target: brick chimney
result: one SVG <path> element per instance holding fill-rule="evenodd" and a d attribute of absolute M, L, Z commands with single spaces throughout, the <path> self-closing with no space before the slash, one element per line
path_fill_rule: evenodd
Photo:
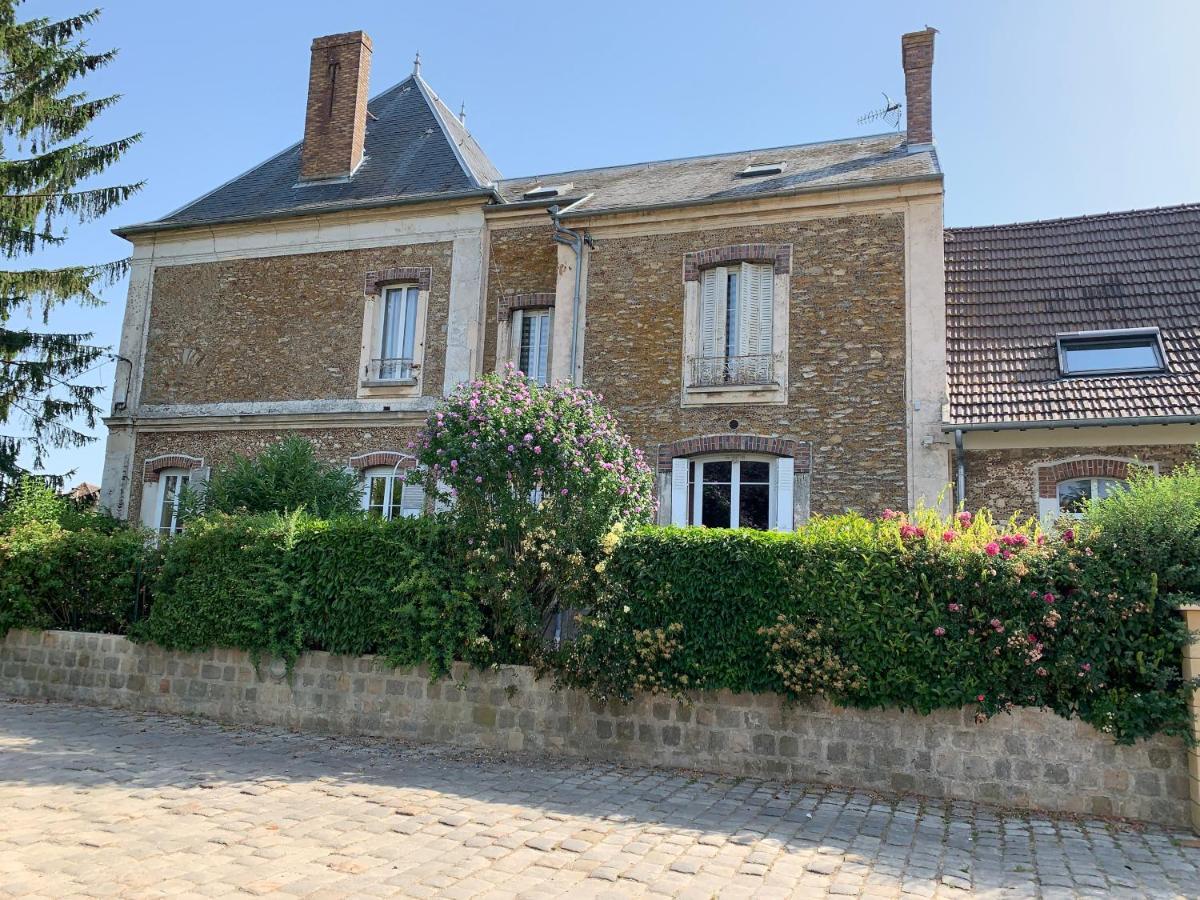
<path fill-rule="evenodd" d="M 315 38 L 311 47 L 311 62 L 300 179 L 309 180 L 350 176 L 362 161 L 367 112 L 369 67 L 372 49 L 371 39 L 362 30 Z"/>
<path fill-rule="evenodd" d="M 902 62 L 905 75 L 907 144 L 912 148 L 933 144 L 931 89 L 935 29 L 927 27 L 921 31 L 904 34 L 902 38 Z"/>

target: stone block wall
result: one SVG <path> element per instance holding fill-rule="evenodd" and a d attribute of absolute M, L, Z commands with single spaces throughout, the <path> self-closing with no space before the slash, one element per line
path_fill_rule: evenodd
<path fill-rule="evenodd" d="M 675 233 L 597 238 L 589 255 L 584 356 L 584 385 L 601 393 L 632 440 L 653 460 L 661 443 L 732 431 L 731 419 L 740 433 L 784 438 L 812 445 L 811 512 L 830 515 L 854 509 L 870 514 L 907 506 L 905 363 L 905 250 L 904 215 L 881 213 Z M 699 251 L 749 243 L 791 247 L 788 396 L 786 406 L 754 403 L 681 408 L 681 362 L 684 343 L 685 258 Z"/>
<path fill-rule="evenodd" d="M 388 669 L 376 658 L 309 653 L 300 658 L 289 680 L 279 660 L 255 670 L 246 653 L 226 649 L 186 655 L 132 643 L 121 637 L 83 633 L 11 631 L 0 645 L 0 693 L 180 714 L 198 714 L 226 722 L 265 723 L 297 728 L 443 742 L 473 748 L 546 751 L 568 756 L 829 783 L 1072 813 L 1117 815 L 1185 828 L 1190 823 L 1188 754 L 1180 740 L 1155 737 L 1124 748 L 1085 725 L 1038 710 L 1024 710 L 975 725 L 972 710 L 946 711 L 927 716 L 893 710 L 854 711 L 823 704 L 789 707 L 776 695 L 703 694 L 690 705 L 648 696 L 628 705 L 599 702 L 578 691 L 557 691 L 526 668 L 507 667 L 491 672 L 456 671 L 454 680 L 429 681 L 426 671 Z"/>
<path fill-rule="evenodd" d="M 1164 444 L 1160 445 L 1127 445 L 1100 447 L 1063 447 L 1035 449 L 1009 449 L 967 450 L 966 455 L 967 509 L 989 509 L 997 520 L 1004 520 L 1015 514 L 1038 516 L 1038 465 L 1082 457 L 1135 459 L 1148 465 L 1157 463 L 1160 473 L 1167 474 L 1177 465 L 1191 458 L 1195 450 L 1193 445 Z"/>

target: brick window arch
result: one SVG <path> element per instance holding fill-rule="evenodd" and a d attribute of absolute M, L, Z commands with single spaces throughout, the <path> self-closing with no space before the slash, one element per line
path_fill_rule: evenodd
<path fill-rule="evenodd" d="M 415 467 L 416 459 L 411 455 L 396 451 L 376 450 L 349 457 L 348 466 L 359 474 L 367 469 L 381 467 L 391 467 L 400 470 L 404 470 Z"/>
<path fill-rule="evenodd" d="M 1157 471 L 1158 467 L 1157 463 L 1147 463 L 1134 459 L 1115 457 L 1089 456 L 1074 458 L 1053 462 L 1039 464 L 1037 468 L 1038 497 L 1042 499 L 1051 499 L 1057 497 L 1057 487 L 1062 482 L 1075 479 L 1092 478 L 1103 478 L 1126 480 L 1129 476 L 1130 466 L 1147 466 Z"/>
<path fill-rule="evenodd" d="M 724 246 L 686 253 L 684 259 L 684 282 L 699 280 L 700 271 L 710 268 L 735 263 L 749 262 L 773 265 L 775 275 L 789 275 L 791 271 L 792 244 L 774 244 L 756 243 Z"/>
<path fill-rule="evenodd" d="M 521 309 L 546 308 L 554 308 L 557 295 L 551 292 L 531 292 L 503 296 L 499 302 L 498 317 L 501 322 L 509 321 L 512 311 Z"/>
<path fill-rule="evenodd" d="M 809 472 L 811 468 L 811 443 L 786 438 L 770 437 L 747 434 L 727 433 L 692 437 L 658 445 L 658 471 L 670 472 L 674 458 L 716 453 L 762 454 L 793 458 L 796 472 Z"/>
<path fill-rule="evenodd" d="M 143 481 L 149 483 L 155 483 L 159 480 L 159 476 L 162 471 L 170 469 L 178 469 L 197 470 L 204 467 L 204 459 L 184 454 L 164 454 L 145 460 L 143 468 Z"/>

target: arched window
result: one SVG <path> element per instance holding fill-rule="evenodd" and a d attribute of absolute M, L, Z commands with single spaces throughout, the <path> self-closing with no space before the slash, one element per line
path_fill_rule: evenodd
<path fill-rule="evenodd" d="M 1124 480 L 1110 477 L 1095 477 L 1091 478 L 1077 478 L 1059 482 L 1056 486 L 1059 513 L 1076 515 L 1081 514 L 1090 499 L 1103 499 L 1122 486 Z"/>
<path fill-rule="evenodd" d="M 170 468 L 158 471 L 158 487 L 159 493 L 155 526 L 159 535 L 168 536 L 179 533 L 182 529 L 179 513 L 179 505 L 182 492 L 190 482 L 191 470 L 182 468 Z"/>
<path fill-rule="evenodd" d="M 394 518 L 419 516 L 425 511 L 425 493 L 422 485 L 405 483 L 405 476 L 409 470 L 393 466 L 377 466 L 363 470 L 363 507 L 369 515 L 389 520 Z"/>

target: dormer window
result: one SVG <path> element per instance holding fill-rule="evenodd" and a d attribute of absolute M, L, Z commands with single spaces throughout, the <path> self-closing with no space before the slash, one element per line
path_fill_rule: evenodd
<path fill-rule="evenodd" d="M 1075 377 L 1138 374 L 1159 374 L 1167 371 L 1160 334 L 1158 328 L 1146 328 L 1061 334 L 1057 337 L 1060 373 L 1065 377 Z"/>
<path fill-rule="evenodd" d="M 749 165 L 739 173 L 739 177 L 747 178 L 768 176 L 781 174 L 786 164 L 778 161 L 777 163 L 767 163 L 753 164 Z"/>

